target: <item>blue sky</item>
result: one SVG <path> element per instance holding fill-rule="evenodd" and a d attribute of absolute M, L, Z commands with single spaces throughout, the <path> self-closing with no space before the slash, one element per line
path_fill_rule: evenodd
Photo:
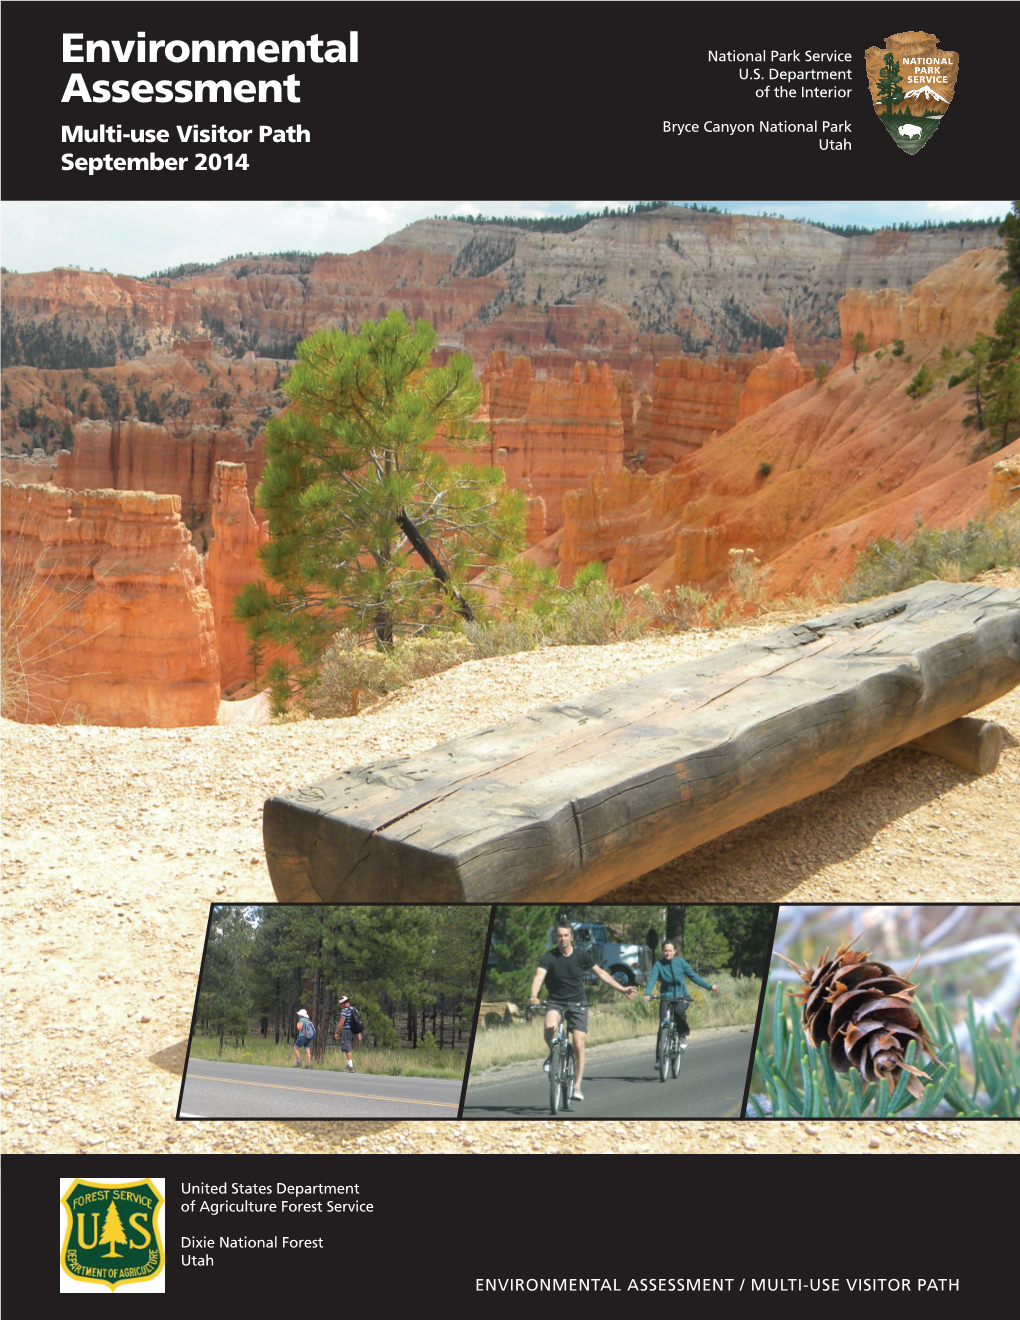
<path fill-rule="evenodd" d="M 415 220 L 438 214 L 554 215 L 627 206 L 629 198 L 564 201 L 159 201 L 10 201 L 1 206 L 2 234 L 0 258 L 6 268 L 24 273 L 68 265 L 140 276 L 185 262 L 214 262 L 235 253 L 292 250 L 354 252 L 370 247 Z M 678 199 L 749 214 L 772 213 L 833 223 L 878 227 L 895 223 L 1006 216 L 1009 201 L 795 201 L 773 200 L 713 201 Z"/>

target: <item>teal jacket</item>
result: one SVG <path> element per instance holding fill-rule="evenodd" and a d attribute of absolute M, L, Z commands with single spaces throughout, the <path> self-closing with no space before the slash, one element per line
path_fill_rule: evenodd
<path fill-rule="evenodd" d="M 655 963 L 645 988 L 645 994 L 650 996 L 657 980 L 661 979 L 660 998 L 676 999 L 687 994 L 685 975 L 690 977 L 697 985 L 710 990 L 712 984 L 699 977 L 681 956 L 675 956 L 671 961 L 660 960 Z"/>

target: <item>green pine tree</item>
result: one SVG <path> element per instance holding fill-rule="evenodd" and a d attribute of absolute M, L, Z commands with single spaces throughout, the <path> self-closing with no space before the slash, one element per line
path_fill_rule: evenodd
<path fill-rule="evenodd" d="M 999 280 L 1009 288 L 1020 286 L 1020 201 L 1013 201 L 1011 212 L 998 229 L 999 236 L 1003 239 L 1006 256 L 1006 267 Z"/>
<path fill-rule="evenodd" d="M 373 633 L 378 646 L 390 646 L 399 636 L 473 619 L 481 598 L 468 582 L 481 566 L 511 560 L 524 543 L 524 505 L 518 492 L 506 492 L 500 469 L 470 464 L 453 466 L 428 448 L 440 429 L 445 448 L 468 450 L 485 441 L 485 428 L 471 421 L 482 398 L 468 355 L 455 355 L 445 367 L 430 368 L 436 332 L 420 319 L 413 328 L 398 310 L 377 323 L 365 325 L 357 335 L 322 329 L 298 346 L 299 360 L 284 388 L 293 406 L 266 426 L 266 465 L 256 500 L 265 512 L 271 539 L 259 551 L 267 580 L 249 584 L 236 600 L 235 615 L 247 623 L 250 638 L 296 649 L 301 665 L 291 676 L 279 660 L 269 671 L 278 705 L 290 694 L 290 678 L 314 682 L 316 659 L 341 626 Z"/>
<path fill-rule="evenodd" d="M 989 448 L 993 451 L 1003 447 L 1020 434 L 1020 202 L 1014 202 L 1012 214 L 998 231 L 1004 240 L 1006 263 L 1001 279 L 1010 292 L 1005 308 L 996 321 L 988 355 L 988 374 L 984 417 L 991 439 Z"/>
<path fill-rule="evenodd" d="M 771 952 L 771 939 L 775 908 L 770 905 L 722 905 L 717 910 L 718 929 L 725 935 L 731 950 L 729 966 L 733 975 L 764 977 Z"/>
<path fill-rule="evenodd" d="M 979 431 L 985 427 L 984 407 L 986 403 L 988 382 L 988 366 L 992 343 L 990 336 L 981 333 L 967 349 L 971 360 L 958 372 L 953 374 L 948 381 L 948 387 L 953 388 L 962 382 L 967 382 L 968 387 L 966 393 L 973 403 L 974 411 L 964 418 L 964 425 L 968 426 L 975 425 Z"/>
<path fill-rule="evenodd" d="M 553 906 L 508 907 L 496 908 L 490 954 L 493 965 L 488 969 L 485 987 L 485 998 L 509 999 L 523 1006 L 528 1002 L 530 988 L 540 958 L 551 946 L 549 936 L 550 928 L 559 917 L 559 909 Z"/>
<path fill-rule="evenodd" d="M 886 108 L 886 115 L 891 117 L 893 113 L 893 107 L 902 103 L 905 98 L 901 83 L 899 63 L 895 61 L 892 52 L 888 52 L 884 57 L 883 66 L 878 78 L 878 98 Z"/>
<path fill-rule="evenodd" d="M 224 1038 L 227 1032 L 241 1034 L 247 1030 L 251 1005 L 247 984 L 237 958 L 227 943 L 216 937 L 215 933 L 208 945 L 203 963 L 198 1000 L 198 1017 L 200 1022 L 219 1035 L 219 1055 L 222 1056 Z"/>
<path fill-rule="evenodd" d="M 1004 447 L 1020 434 L 1020 352 L 1015 348 L 1010 355 L 997 365 L 991 374 L 989 389 L 989 401 L 985 413 L 988 429 L 992 439 L 990 448 L 993 452 Z"/>
<path fill-rule="evenodd" d="M 707 978 L 728 968 L 730 960 L 730 949 L 725 936 L 718 928 L 715 908 L 701 906 L 688 907 L 684 930 L 684 945 L 683 956 L 699 975 Z"/>

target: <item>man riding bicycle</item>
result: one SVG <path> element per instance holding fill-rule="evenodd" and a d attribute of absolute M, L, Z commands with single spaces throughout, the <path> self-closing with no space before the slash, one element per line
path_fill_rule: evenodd
<path fill-rule="evenodd" d="M 689 976 L 697 985 L 714 992 L 718 991 L 719 987 L 708 983 L 698 976 L 681 955 L 676 955 L 676 946 L 672 940 L 667 940 L 663 946 L 660 959 L 655 963 L 646 985 L 644 1000 L 650 1000 L 656 981 L 660 981 L 660 1029 L 668 1014 L 675 1011 L 677 1029 L 680 1035 L 680 1049 L 686 1051 L 690 1030 L 684 1010 L 677 1002 L 687 995 L 685 976 Z M 660 1070 L 661 1061 L 659 1055 L 661 1037 L 661 1031 L 657 1037 L 655 1070 Z"/>
<path fill-rule="evenodd" d="M 565 1015 L 572 1037 L 577 1061 L 572 1099 L 580 1101 L 584 1099 L 581 1089 L 585 1060 L 585 1042 L 588 1026 L 587 999 L 584 987 L 584 975 L 590 971 L 614 989 L 632 998 L 637 996 L 637 987 L 624 987 L 595 963 L 587 953 L 573 947 L 573 930 L 568 922 L 558 922 L 554 931 L 556 946 L 541 957 L 531 988 L 530 1004 L 539 1005 L 538 991 L 545 982 L 548 993 L 544 1028 L 545 1042 L 550 1048 L 560 1019 Z M 548 1059 L 543 1066 L 547 1072 L 550 1065 Z"/>

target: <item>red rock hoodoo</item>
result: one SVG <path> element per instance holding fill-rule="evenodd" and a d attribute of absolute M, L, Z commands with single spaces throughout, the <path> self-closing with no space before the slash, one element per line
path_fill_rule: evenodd
<path fill-rule="evenodd" d="M 752 371 L 761 361 L 760 357 L 722 357 L 712 359 L 681 357 L 663 359 L 656 365 L 651 394 L 640 406 L 634 429 L 635 445 L 646 452 L 645 469 L 653 473 L 665 470 L 685 455 L 694 452 L 714 435 L 729 430 L 737 420 L 744 385 Z"/>
<path fill-rule="evenodd" d="M 212 487 L 212 540 L 203 565 L 214 617 L 221 686 L 225 689 L 242 680 L 252 678 L 252 664 L 249 654 L 250 646 L 244 625 L 233 617 L 234 600 L 246 583 L 263 576 L 256 552 L 267 536 L 266 525 L 257 523 L 249 503 L 247 488 L 247 470 L 243 464 L 217 461 Z"/>
<path fill-rule="evenodd" d="M 78 490 L 100 489 L 143 490 L 178 496 L 187 526 L 203 532 L 211 526 L 213 472 L 220 461 L 241 464 L 253 492 L 263 467 L 261 443 L 253 447 L 235 429 L 193 425 L 181 436 L 167 426 L 129 420 L 116 424 L 85 421 L 74 427 L 74 451 L 60 453 L 54 480 L 61 487 Z"/>
<path fill-rule="evenodd" d="M 219 672 L 211 603 L 201 580 L 201 563 L 180 516 L 180 500 L 173 495 L 106 490 L 72 491 L 48 485 L 15 487 L 3 482 L 1 549 L 4 579 L 5 642 L 18 654 L 18 673 L 12 676 L 12 716 L 29 722 L 50 723 L 78 719 L 97 724 L 130 727 L 167 727 L 214 724 L 219 706 Z"/>
<path fill-rule="evenodd" d="M 562 504 L 565 493 L 584 483 L 599 462 L 610 477 L 621 469 L 626 441 L 623 404 L 631 408 L 627 373 L 613 373 L 607 365 L 574 363 L 569 379 L 534 375 L 528 357 L 516 357 L 511 364 L 505 351 L 493 351 L 482 375 L 483 402 L 479 417 L 490 429 L 490 444 L 467 454 L 444 447 L 441 436 L 434 447 L 452 462 L 471 461 L 499 466 L 504 471 L 508 486 L 522 490 L 529 501 L 529 544 L 558 528 L 562 522 Z M 624 394 L 617 388 L 613 374 L 618 374 Z"/>

